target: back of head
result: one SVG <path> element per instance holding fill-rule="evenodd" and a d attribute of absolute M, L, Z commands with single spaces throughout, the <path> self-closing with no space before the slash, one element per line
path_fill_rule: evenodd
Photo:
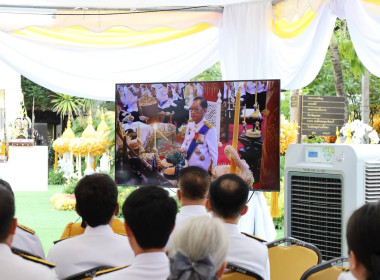
<path fill-rule="evenodd" d="M 1 185 L 0 186 L 0 243 L 3 243 L 7 238 L 10 232 L 11 228 L 11 224 L 13 220 L 15 212 L 15 204 L 13 195 L 8 189 Z"/>
<path fill-rule="evenodd" d="M 182 197 L 191 200 L 199 200 L 206 199 L 209 190 L 210 184 L 210 178 L 206 170 L 202 168 L 195 166 L 190 166 L 181 170 L 179 175 L 178 184 Z"/>
<path fill-rule="evenodd" d="M 177 205 L 174 199 L 170 197 L 167 191 L 157 186 L 143 186 L 134 191 L 128 196 L 123 205 L 122 210 L 125 220 L 132 232 L 139 246 L 143 249 L 160 249 L 164 247 L 174 226 L 177 212 Z"/>
<path fill-rule="evenodd" d="M 352 251 L 355 255 L 358 261 L 365 266 L 367 273 L 371 277 L 367 279 L 380 279 L 380 238 L 379 240 L 380 232 L 380 202 L 375 203 L 367 203 L 355 211 L 351 216 L 348 222 L 346 234 L 349 251 Z"/>
<path fill-rule="evenodd" d="M 13 197 L 14 195 L 13 191 L 9 183 L 6 181 L 2 179 L 0 179 L 0 186 L 2 186 L 9 190 L 12 195 Z"/>
<path fill-rule="evenodd" d="M 101 225 L 105 225 L 109 223 L 114 213 L 117 203 L 118 191 L 115 182 L 106 174 L 95 173 L 95 174 L 84 176 L 77 184 L 75 189 L 76 207 L 79 214 L 89 226 L 94 227 Z"/>
<path fill-rule="evenodd" d="M 222 266 L 226 259 L 229 245 L 229 239 L 227 231 L 221 220 L 217 218 L 211 218 L 207 216 L 200 216 L 187 221 L 181 225 L 179 229 L 175 231 L 170 247 L 169 252 L 170 257 L 175 260 L 179 256 L 175 255 L 179 252 L 185 255 L 190 259 L 190 263 L 195 263 L 199 260 L 207 256 L 210 256 L 214 264 L 214 270 L 218 270 Z M 173 275 L 173 266 L 171 269 Z"/>
<path fill-rule="evenodd" d="M 225 219 L 232 218 L 237 218 L 240 214 L 247 202 L 249 191 L 249 187 L 243 179 L 237 175 L 233 174 L 225 174 L 212 181 L 210 186 L 209 197 L 210 202 L 213 213 L 217 216 Z"/>

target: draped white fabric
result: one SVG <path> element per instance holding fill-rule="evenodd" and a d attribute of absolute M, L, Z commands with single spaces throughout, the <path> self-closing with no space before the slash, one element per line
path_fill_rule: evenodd
<path fill-rule="evenodd" d="M 260 3 L 249 3 L 225 7 L 223 15 L 223 28 L 221 32 L 221 62 L 223 77 L 227 79 L 252 79 L 281 78 L 281 89 L 297 89 L 307 85 L 314 79 L 323 63 L 334 26 L 336 17 L 331 14 L 328 4 L 324 4 L 311 24 L 304 33 L 295 38 L 287 39 L 278 38 L 271 31 L 271 8 L 270 1 L 264 1 Z"/>
<path fill-rule="evenodd" d="M 352 42 L 359 58 L 366 68 L 373 74 L 380 77 L 380 15 L 371 14 L 370 11 L 365 9 L 362 2 L 357 0 L 346 0 L 344 7 L 344 16 L 347 20 L 348 27 Z"/>
<path fill-rule="evenodd" d="M 132 82 L 186 81 L 214 64 L 219 59 L 218 44 L 218 29 L 213 27 L 205 31 L 164 43 L 133 48 L 115 49 L 94 48 L 90 49 L 51 45 L 33 41 L 0 31 L 0 59 L 24 76 L 41 85 L 54 91 L 77 96 L 105 100 L 114 100 L 115 83 Z"/>

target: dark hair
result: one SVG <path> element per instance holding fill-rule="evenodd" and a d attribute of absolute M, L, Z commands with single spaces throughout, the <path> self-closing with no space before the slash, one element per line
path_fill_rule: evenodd
<path fill-rule="evenodd" d="M 200 100 L 200 104 L 203 109 L 206 109 L 208 106 L 207 100 L 203 97 L 202 96 L 198 96 L 194 98 L 193 101 L 195 101 Z"/>
<path fill-rule="evenodd" d="M 206 199 L 209 190 L 210 184 L 210 178 L 208 172 L 202 168 L 195 166 L 191 166 L 184 168 L 180 171 L 179 175 L 178 184 L 179 188 L 181 191 L 181 195 L 185 198 L 192 200 Z"/>
<path fill-rule="evenodd" d="M 0 179 L 0 186 L 2 186 L 9 190 L 12 195 L 13 197 L 14 195 L 13 191 L 9 183 L 6 181 L 2 179 Z"/>
<path fill-rule="evenodd" d="M 85 176 L 78 182 L 75 189 L 76 207 L 79 214 L 82 218 L 89 226 L 94 227 L 101 225 L 105 225 L 109 223 L 114 213 L 117 203 L 118 190 L 114 181 L 106 174 L 95 173 L 95 174 Z"/>
<path fill-rule="evenodd" d="M 122 210 L 125 220 L 132 232 L 139 246 L 143 249 L 148 249 L 161 248 L 165 247 L 171 232 L 174 226 L 177 210 L 177 205 L 174 199 L 170 197 L 167 191 L 157 186 L 143 186 L 134 191 L 128 196 L 123 205 Z"/>
<path fill-rule="evenodd" d="M 348 245 L 349 251 L 353 251 L 358 261 L 365 266 L 367 273 L 370 277 L 367 279 L 380 279 L 380 238 L 379 240 L 380 232 L 380 202 L 375 203 L 367 203 L 355 211 L 353 213 L 349 219 L 347 226 L 346 236 Z"/>
<path fill-rule="evenodd" d="M 222 218 L 237 218 L 240 214 L 247 202 L 249 190 L 247 183 L 240 177 L 234 174 L 225 174 L 212 181 L 210 186 L 209 197 L 210 202 L 212 211 L 218 216 Z"/>
<path fill-rule="evenodd" d="M 11 227 L 12 222 L 14 218 L 15 212 L 15 206 L 14 197 L 12 193 L 5 187 L 2 185 L 0 185 L 0 242 L 4 242 L 7 238 L 9 235 Z"/>

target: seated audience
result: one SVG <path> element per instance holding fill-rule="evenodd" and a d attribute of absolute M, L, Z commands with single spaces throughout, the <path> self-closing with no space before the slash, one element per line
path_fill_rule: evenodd
<path fill-rule="evenodd" d="M 192 280 L 190 279 L 205 280 L 220 279 L 222 276 L 226 267 L 226 258 L 229 245 L 228 234 L 222 222 L 217 218 L 210 218 L 206 216 L 198 216 L 184 223 L 182 227 L 177 230 L 173 237 L 169 253 L 170 257 L 170 270 L 171 274 L 168 280 Z"/>
<path fill-rule="evenodd" d="M 130 244 L 135 254 L 135 258 L 130 266 L 106 273 L 100 273 L 99 279 L 110 279 L 115 280 L 122 279 L 145 280 L 166 280 L 169 275 L 169 261 L 165 253 L 165 245 L 174 226 L 177 209 L 176 202 L 171 198 L 166 190 L 156 186 L 144 186 L 132 192 L 125 201 L 122 209 L 125 220 L 126 233 Z"/>
<path fill-rule="evenodd" d="M 17 224 L 17 220 L 14 216 L 15 212 L 15 203 L 13 194 L 1 184 L 0 187 L 0 278 L 3 279 L 22 280 L 27 279 L 37 279 L 41 280 L 48 279 L 57 279 L 55 274 L 47 262 L 37 258 L 29 257 L 23 254 L 23 258 L 12 253 L 11 246 L 16 230 Z"/>
<path fill-rule="evenodd" d="M 254 238 L 252 238 L 240 233 L 238 230 L 237 224 L 241 216 L 245 214 L 248 210 L 247 202 L 249 191 L 249 187 L 242 178 L 234 174 L 226 174 L 215 179 L 210 185 L 209 198 L 206 203 L 207 208 L 212 211 L 213 216 L 222 219 L 229 234 L 230 245 L 227 257 L 227 262 L 252 271 L 260 275 L 266 280 L 270 280 L 270 271 L 267 247 L 262 243 Z"/>
<path fill-rule="evenodd" d="M 108 266 L 112 267 L 130 264 L 134 258 L 132 250 L 129 245 L 126 237 L 113 232 L 110 226 L 114 218 L 114 215 L 118 215 L 119 207 L 117 200 L 118 192 L 115 182 L 108 175 L 95 173 L 84 177 L 78 182 L 75 189 L 76 205 L 76 211 L 80 215 L 87 225 L 83 234 L 63 240 L 55 244 L 50 250 L 48 256 L 48 260 L 56 264 L 56 269 L 57 276 L 61 279 L 98 266 Z"/>
<path fill-rule="evenodd" d="M 380 280 L 380 238 L 379 240 L 380 232 L 380 202 L 376 203 L 367 203 L 355 211 L 351 216 L 347 225 L 346 236 L 349 252 L 350 272 L 359 280 Z"/>
<path fill-rule="evenodd" d="M 168 250 L 171 238 L 176 230 L 186 221 L 194 217 L 202 215 L 207 215 L 211 218 L 211 214 L 208 213 L 205 207 L 205 203 L 207 198 L 208 193 L 210 184 L 210 179 L 207 171 L 199 167 L 195 166 L 190 166 L 181 170 L 178 179 L 178 186 L 177 195 L 181 208 L 179 213 L 177 214 L 176 219 L 175 227 L 173 232 L 166 247 Z"/>
<path fill-rule="evenodd" d="M 16 230 L 11 246 L 13 248 L 27 253 L 40 258 L 45 259 L 45 254 L 40 240 L 37 234 L 31 229 L 18 223 L 17 224 Z M 14 194 L 11 187 L 9 183 L 1 179 L 0 180 L 0 185 L 8 189 L 14 198 Z"/>

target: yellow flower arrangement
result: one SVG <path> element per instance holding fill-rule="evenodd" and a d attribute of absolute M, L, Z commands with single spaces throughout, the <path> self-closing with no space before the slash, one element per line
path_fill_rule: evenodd
<path fill-rule="evenodd" d="M 75 210 L 75 207 L 76 201 L 74 196 L 69 194 L 55 194 L 51 197 L 50 202 L 54 207 L 55 209 L 60 210 L 66 210 L 68 211 Z"/>
<path fill-rule="evenodd" d="M 285 116 L 281 115 L 280 126 L 281 126 L 280 131 L 280 153 L 284 155 L 287 149 L 290 144 L 295 142 L 297 137 L 298 131 L 298 124 L 295 122 L 291 122 L 286 119 Z"/>
<path fill-rule="evenodd" d="M 61 137 L 57 139 L 53 142 L 53 149 L 58 153 L 62 155 L 63 153 L 71 151 L 70 150 L 70 142 L 74 140 L 73 139 L 63 138 Z"/>

